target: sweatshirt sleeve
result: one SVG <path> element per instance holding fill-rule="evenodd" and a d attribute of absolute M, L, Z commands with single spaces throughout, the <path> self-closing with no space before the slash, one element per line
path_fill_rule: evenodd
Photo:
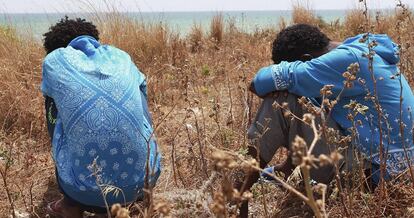
<path fill-rule="evenodd" d="M 338 48 L 324 55 L 306 62 L 299 61 L 293 62 L 283 62 L 260 69 L 254 78 L 253 83 L 256 91 L 259 96 L 263 96 L 274 91 L 287 90 L 292 93 L 302 96 L 311 97 L 320 97 L 320 90 L 326 85 L 334 85 L 332 90 L 335 97 L 340 93 L 344 86 L 344 78 L 342 74 L 347 71 L 348 65 L 359 62 L 355 54 L 346 47 L 338 47 Z M 354 82 L 354 87 L 344 90 L 343 95 L 348 96 L 358 95 L 364 93 L 364 89 L 358 82 Z"/>

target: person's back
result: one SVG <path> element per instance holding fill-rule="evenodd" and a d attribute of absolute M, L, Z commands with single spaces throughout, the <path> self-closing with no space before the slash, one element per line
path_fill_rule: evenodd
<path fill-rule="evenodd" d="M 55 49 L 48 54 L 43 63 L 42 93 L 52 99 L 57 111 L 51 136 L 53 157 L 56 163 L 56 172 L 59 185 L 66 198 L 80 204 L 84 207 L 93 207 L 104 208 L 106 203 L 110 205 L 117 203 L 129 203 L 142 198 L 146 174 L 147 154 L 149 163 L 149 173 L 148 178 L 153 186 L 160 172 L 160 155 L 154 139 L 152 125 L 147 106 L 145 77 L 137 68 L 128 54 L 114 47 L 100 44 L 96 38 L 88 35 L 81 35 L 70 41 L 67 46 Z M 104 196 L 103 191 L 109 186 L 121 190 L 118 194 L 110 193 Z"/>
<path fill-rule="evenodd" d="M 412 159 L 413 145 L 412 131 L 413 131 L 412 107 L 414 106 L 414 97 L 411 88 L 403 75 L 399 76 L 400 72 L 397 65 L 399 63 L 398 46 L 392 42 L 388 36 L 384 35 L 367 35 L 363 34 L 348 39 L 336 49 L 346 49 L 354 54 L 360 69 L 356 75 L 359 81 L 355 81 L 353 89 L 360 89 L 361 91 L 355 94 L 342 96 L 338 104 L 333 110 L 332 117 L 342 128 L 346 129 L 351 128 L 353 124 L 347 117 L 349 111 L 342 109 L 353 100 L 368 107 L 364 115 L 360 113 L 355 117 L 354 121 L 360 123 L 356 125 L 358 134 L 354 143 L 362 153 L 366 155 L 368 159 L 372 159 L 374 165 L 379 169 L 380 161 L 380 135 L 382 135 L 381 143 L 384 145 L 384 156 L 387 160 L 387 165 L 388 173 L 395 175 L 404 171 L 407 167 L 407 161 L 404 150 L 406 150 L 409 158 Z M 376 46 L 370 49 L 375 53 L 371 62 L 365 55 L 370 52 L 367 44 L 373 41 L 376 41 Z M 379 109 L 375 103 L 377 100 L 380 107 L 382 117 L 379 117 Z M 379 173 L 374 174 L 374 181 L 379 181 Z M 400 129 L 400 118 L 402 118 L 403 129 Z M 370 70 L 370 64 L 372 64 L 372 70 Z M 364 37 L 368 37 L 365 41 Z M 375 85 L 373 78 L 375 78 Z"/>

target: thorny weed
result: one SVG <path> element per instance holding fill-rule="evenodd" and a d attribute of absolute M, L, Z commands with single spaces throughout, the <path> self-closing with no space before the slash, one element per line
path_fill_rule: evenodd
<path fill-rule="evenodd" d="M 121 189 L 105 182 L 102 177 L 102 167 L 99 166 L 97 162 L 99 158 L 100 157 L 96 157 L 93 161 L 88 167 L 89 171 L 91 172 L 91 176 L 95 177 L 95 182 L 99 189 L 102 195 L 103 200 L 105 204 L 105 207 L 107 211 L 107 214 L 108 218 L 112 218 L 111 217 L 112 212 L 109 204 L 108 203 L 107 198 L 108 194 L 112 194 L 116 197 L 120 194 L 122 194 L 123 200 L 123 204 L 126 205 L 125 195 Z M 119 211 L 121 210 L 117 210 L 117 214 Z M 115 206 L 113 207 L 119 207 L 117 206 L 119 205 Z M 116 216 L 119 218 L 122 218 L 120 217 Z"/>

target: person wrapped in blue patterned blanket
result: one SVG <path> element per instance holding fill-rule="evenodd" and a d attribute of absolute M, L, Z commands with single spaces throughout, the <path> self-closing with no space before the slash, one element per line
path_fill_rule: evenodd
<path fill-rule="evenodd" d="M 49 212 L 65 217 L 81 217 L 83 211 L 100 212 L 105 212 L 105 205 L 111 205 L 116 203 L 127 204 L 142 198 L 145 180 L 148 176 L 149 184 L 154 185 L 160 173 L 160 153 L 154 137 L 151 118 L 148 109 L 145 77 L 139 70 L 126 52 L 109 45 L 104 45 L 99 42 L 99 33 L 93 24 L 82 19 L 71 20 L 66 17 L 54 26 L 50 28 L 50 32 L 46 33 L 44 46 L 48 54 L 43 61 L 41 90 L 45 98 L 46 117 L 52 144 L 52 155 L 55 162 L 57 180 L 64 198 L 48 205 Z M 110 193 L 103 195 L 104 190 L 109 186 L 118 189 L 118 194 Z M 149 172 L 145 169 L 148 160 Z"/>

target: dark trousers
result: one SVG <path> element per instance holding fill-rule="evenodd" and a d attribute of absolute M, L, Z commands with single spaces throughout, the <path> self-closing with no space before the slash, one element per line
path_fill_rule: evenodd
<path fill-rule="evenodd" d="M 277 104 L 281 105 L 288 102 L 288 110 L 301 119 L 306 112 L 298 102 L 299 97 L 293 94 L 284 94 L 283 93 L 270 95 L 264 99 L 258 111 L 255 119 L 248 131 L 248 137 L 253 145 L 259 150 L 259 154 L 262 159 L 267 162 L 270 162 L 278 149 L 284 147 L 291 151 L 290 147 L 292 143 L 297 135 L 303 138 L 309 147 L 315 136 L 311 127 L 300 120 L 288 118 L 284 116 L 285 111 L 282 109 L 274 106 Z M 317 182 L 328 184 L 334 177 L 335 173 L 334 166 L 330 165 L 320 166 L 317 163 L 317 168 L 313 167 L 310 172 L 311 178 Z M 335 145 L 328 145 L 323 139 L 319 139 L 314 148 L 312 154 L 317 157 L 322 154 L 329 156 L 331 152 L 335 149 Z M 331 118 L 327 125 L 335 130 L 339 130 L 339 126 Z M 343 152 L 342 154 L 347 160 L 349 155 L 352 155 L 352 151 L 350 148 L 348 153 L 348 151 Z M 320 118 L 316 118 L 317 127 L 322 123 Z M 344 163 L 349 161 L 342 160 L 340 164 L 344 166 Z"/>

